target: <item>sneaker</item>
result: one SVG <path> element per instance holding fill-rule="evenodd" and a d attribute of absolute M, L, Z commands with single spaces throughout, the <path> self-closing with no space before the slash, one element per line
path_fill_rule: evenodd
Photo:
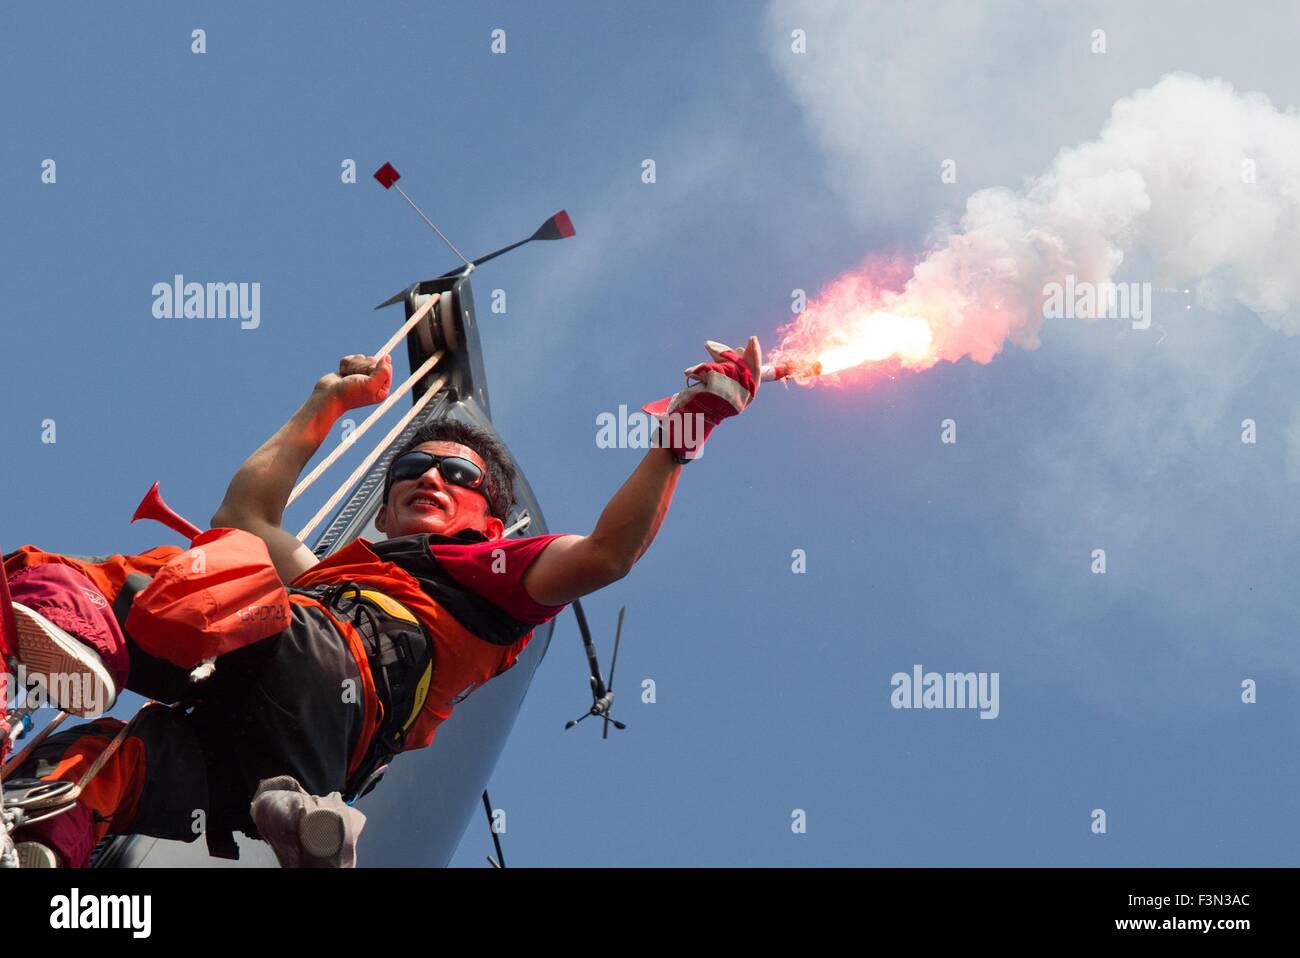
<path fill-rule="evenodd" d="M 108 711 L 115 701 L 117 692 L 114 681 L 96 651 L 73 635 L 21 603 L 12 602 L 17 630 L 17 657 L 30 673 L 41 673 L 46 677 L 48 704 L 76 716 L 97 717 Z M 79 680 L 69 688 L 63 682 L 72 676 Z M 68 693 L 68 701 L 58 701 L 61 690 Z"/>
<path fill-rule="evenodd" d="M 355 868 L 357 840 L 367 818 L 363 813 L 345 803 L 337 791 L 323 797 L 309 795 L 297 780 L 288 775 L 261 781 L 250 807 L 250 813 L 263 839 L 272 847 L 282 867 L 322 867 Z"/>
<path fill-rule="evenodd" d="M 15 847 L 17 855 L 19 868 L 57 868 L 58 864 L 55 854 L 49 847 L 41 843 L 33 841 L 18 842 Z"/>

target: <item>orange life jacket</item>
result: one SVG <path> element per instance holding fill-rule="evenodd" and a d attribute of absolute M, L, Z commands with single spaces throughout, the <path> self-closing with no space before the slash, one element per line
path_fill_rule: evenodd
<path fill-rule="evenodd" d="M 451 716 L 454 706 L 477 688 L 514 665 L 532 636 L 531 631 L 507 645 L 491 643 L 472 633 L 427 592 L 417 577 L 395 563 L 385 561 L 362 540 L 358 538 L 295 579 L 291 584 L 294 589 L 348 582 L 386 595 L 414 613 L 433 646 L 433 667 L 430 681 L 418 714 L 405 735 L 403 751 L 426 747 L 433 741 L 439 726 Z M 365 673 L 365 657 L 358 660 Z"/>
<path fill-rule="evenodd" d="M 99 591 L 112 602 L 131 574 L 144 574 L 152 580 L 134 598 L 122 627 L 144 651 L 187 670 L 202 662 L 269 637 L 288 626 L 289 601 L 262 538 L 235 528 L 212 528 L 201 533 L 187 549 L 164 545 L 137 555 L 115 555 L 104 557 L 77 557 L 48 552 L 26 544 L 4 564 L 11 574 L 33 565 L 52 562 L 68 565 L 87 576 Z"/>

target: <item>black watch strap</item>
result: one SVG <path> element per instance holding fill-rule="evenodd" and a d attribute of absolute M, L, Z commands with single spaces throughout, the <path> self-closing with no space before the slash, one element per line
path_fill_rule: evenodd
<path fill-rule="evenodd" d="M 663 421 L 659 420 L 656 425 L 655 442 L 659 447 L 668 448 L 664 442 L 664 430 Z M 669 448 L 669 451 L 675 463 L 683 465 L 691 460 L 682 453 L 674 449 Z"/>

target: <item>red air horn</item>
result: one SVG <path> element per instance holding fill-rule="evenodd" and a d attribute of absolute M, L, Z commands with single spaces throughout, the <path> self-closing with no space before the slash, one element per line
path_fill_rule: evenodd
<path fill-rule="evenodd" d="M 159 484 L 157 480 L 142 499 L 133 516 L 131 522 L 141 519 L 151 519 L 157 521 L 192 541 L 202 534 L 201 530 L 167 506 L 159 491 Z"/>

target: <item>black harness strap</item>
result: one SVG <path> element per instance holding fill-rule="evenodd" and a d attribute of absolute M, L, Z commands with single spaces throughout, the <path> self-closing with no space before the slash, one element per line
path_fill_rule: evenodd
<path fill-rule="evenodd" d="M 390 613 L 365 593 L 378 591 L 363 588 L 352 582 L 306 588 L 292 588 L 293 592 L 309 595 L 351 621 L 361 638 L 383 710 L 383 717 L 358 768 L 348 780 L 343 796 L 350 803 L 370 791 L 380 780 L 384 768 L 402 749 L 406 734 L 423 704 L 433 666 L 433 644 L 417 621 L 407 621 Z M 402 608 L 414 620 L 414 615 Z"/>

